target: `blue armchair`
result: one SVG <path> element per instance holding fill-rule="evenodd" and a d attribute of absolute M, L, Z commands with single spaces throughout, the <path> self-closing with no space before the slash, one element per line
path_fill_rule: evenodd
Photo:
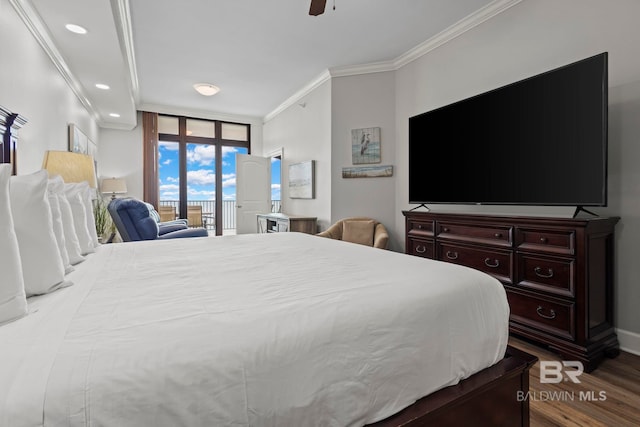
<path fill-rule="evenodd" d="M 108 206 L 108 210 L 124 242 L 133 241 L 162 239 L 192 237 L 203 237 L 208 236 L 207 230 L 203 228 L 188 228 L 185 223 L 179 223 L 168 225 L 172 229 L 164 229 L 162 234 L 160 234 L 160 226 L 150 211 L 145 202 L 132 198 L 112 199 Z"/>

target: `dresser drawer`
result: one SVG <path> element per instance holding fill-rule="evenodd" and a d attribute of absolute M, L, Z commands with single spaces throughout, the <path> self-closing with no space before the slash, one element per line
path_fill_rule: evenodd
<path fill-rule="evenodd" d="M 507 297 L 511 312 L 510 316 L 511 320 L 534 328 L 550 334 L 564 338 L 575 339 L 575 333 L 574 312 L 575 307 L 574 303 L 551 298 L 547 298 L 537 295 L 527 294 L 511 289 L 507 289 Z"/>
<path fill-rule="evenodd" d="M 495 246 L 512 247 L 513 228 L 509 226 L 488 226 L 469 224 L 450 222 L 443 222 L 437 221 L 436 230 L 438 238 L 452 240 L 477 243 L 488 244 Z"/>
<path fill-rule="evenodd" d="M 504 283 L 511 284 L 513 277 L 513 270 L 512 253 L 508 251 L 497 250 L 464 246 L 439 242 L 437 253 L 438 259 L 444 261 L 467 266 L 488 273 Z"/>
<path fill-rule="evenodd" d="M 407 253 L 413 255 L 433 259 L 434 257 L 434 244 L 433 240 L 426 240 L 411 238 L 408 239 Z"/>
<path fill-rule="evenodd" d="M 546 229 L 524 228 L 519 227 L 516 231 L 516 245 L 518 249 L 558 254 L 575 255 L 575 230 L 558 230 Z"/>
<path fill-rule="evenodd" d="M 517 278 L 515 283 L 519 286 L 535 289 L 567 297 L 575 297 L 575 260 L 571 259 L 562 259 L 541 257 L 523 254 L 516 254 L 516 272 Z"/>
<path fill-rule="evenodd" d="M 433 221 L 424 220 L 409 219 L 407 222 L 407 234 L 411 236 L 427 236 L 432 237 L 434 228 Z"/>

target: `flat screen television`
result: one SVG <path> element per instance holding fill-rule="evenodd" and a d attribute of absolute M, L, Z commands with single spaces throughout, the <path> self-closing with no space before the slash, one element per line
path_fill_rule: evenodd
<path fill-rule="evenodd" d="M 411 204 L 437 204 L 539 205 L 556 206 L 607 206 L 608 69 L 606 52 L 409 118 L 409 198 Z"/>

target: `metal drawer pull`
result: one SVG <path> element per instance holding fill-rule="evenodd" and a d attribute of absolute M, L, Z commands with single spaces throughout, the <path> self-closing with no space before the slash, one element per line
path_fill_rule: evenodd
<path fill-rule="evenodd" d="M 417 246 L 416 246 L 415 250 L 417 253 L 421 253 L 421 254 L 426 252 L 426 246 L 423 246 L 419 245 Z"/>
<path fill-rule="evenodd" d="M 495 232 L 494 237 L 499 238 L 503 237 L 502 236 L 502 233 L 496 233 Z"/>
<path fill-rule="evenodd" d="M 543 307 L 542 306 L 538 306 L 536 310 L 537 314 L 541 317 L 545 318 L 546 319 L 555 319 L 556 315 L 556 313 L 553 309 L 549 310 L 550 314 L 551 315 L 546 315 L 542 313 L 543 309 Z"/>
<path fill-rule="evenodd" d="M 417 227 L 417 229 L 422 229 L 422 225 L 420 224 L 418 224 Z"/>
<path fill-rule="evenodd" d="M 543 243 L 547 243 L 547 240 L 549 240 L 545 237 L 540 237 L 540 241 Z"/>
<path fill-rule="evenodd" d="M 553 270 L 550 268 L 546 269 L 548 270 L 548 273 L 546 274 L 542 273 L 542 268 L 538 267 L 535 267 L 534 270 L 535 274 L 540 277 L 543 278 L 552 278 L 554 274 Z"/>
<path fill-rule="evenodd" d="M 449 259 L 454 260 L 458 258 L 458 253 L 456 252 L 447 251 L 446 253 L 446 257 Z"/>
<path fill-rule="evenodd" d="M 497 268 L 500 264 L 499 260 L 498 259 L 494 259 L 494 263 L 492 265 L 490 258 L 486 258 L 484 261 L 485 265 L 492 268 Z"/>

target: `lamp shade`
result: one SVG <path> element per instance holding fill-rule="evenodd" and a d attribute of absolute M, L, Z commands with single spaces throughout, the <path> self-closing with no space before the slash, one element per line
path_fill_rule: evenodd
<path fill-rule="evenodd" d="M 123 194 L 127 192 L 127 188 L 125 179 L 121 178 L 109 178 L 107 179 L 103 179 L 101 185 L 101 193 L 109 193 L 113 195 L 118 194 Z"/>

